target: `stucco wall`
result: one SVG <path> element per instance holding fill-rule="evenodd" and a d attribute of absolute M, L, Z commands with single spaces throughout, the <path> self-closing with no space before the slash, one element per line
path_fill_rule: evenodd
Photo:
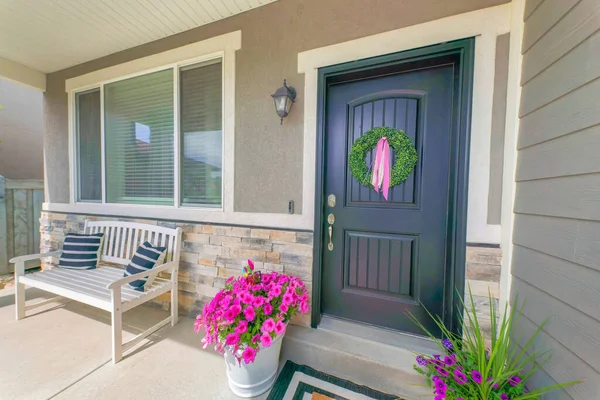
<path fill-rule="evenodd" d="M 46 158 L 49 202 L 69 202 L 67 100 L 64 85 L 66 79 L 236 30 L 242 30 L 242 49 L 236 53 L 236 104 L 235 211 L 286 213 L 289 200 L 293 200 L 297 214 L 302 210 L 303 95 L 304 77 L 297 73 L 297 54 L 303 51 L 404 27 L 478 9 L 506 3 L 506 0 L 409 0 L 405 1 L 391 0 L 281 0 L 275 3 L 205 26 L 49 75 L 45 97 L 46 125 Z M 274 111 L 270 94 L 281 85 L 284 78 L 298 90 L 298 99 L 289 117 L 280 125 Z"/>
<path fill-rule="evenodd" d="M 0 78 L 0 105 L 4 108 L 0 110 L 0 174 L 9 179 L 43 179 L 43 113 L 42 108 L 43 96 L 40 91 Z"/>

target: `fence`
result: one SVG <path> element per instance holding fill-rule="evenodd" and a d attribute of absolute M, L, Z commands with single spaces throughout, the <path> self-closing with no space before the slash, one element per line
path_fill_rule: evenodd
<path fill-rule="evenodd" d="M 44 190 L 43 180 L 11 180 L 0 176 L 0 274 L 12 272 L 12 266 L 7 262 L 13 257 L 34 253 L 38 253 L 40 248 L 40 239 L 39 220 L 44 199 Z M 26 268 L 34 268 L 40 265 L 39 259 L 26 264 Z"/>

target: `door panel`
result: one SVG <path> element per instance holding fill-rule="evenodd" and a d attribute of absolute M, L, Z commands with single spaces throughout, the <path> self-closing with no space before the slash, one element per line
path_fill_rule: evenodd
<path fill-rule="evenodd" d="M 325 196 L 332 194 L 338 199 L 335 207 L 325 205 L 322 271 L 322 310 L 324 314 L 407 332 L 422 334 L 421 330 L 406 317 L 411 312 L 429 329 L 437 333 L 435 325 L 431 323 L 422 304 L 433 313 L 443 316 L 448 262 L 448 222 L 450 195 L 450 169 L 456 107 L 458 100 L 456 59 L 440 58 L 437 63 L 430 60 L 423 64 L 399 65 L 393 73 L 380 74 L 375 68 L 370 76 L 337 80 L 326 87 L 325 142 Z M 405 182 L 390 189 L 389 200 L 385 200 L 381 194 L 360 184 L 349 172 L 348 155 L 355 140 L 372 127 L 389 126 L 405 131 L 416 147 L 419 159 L 413 172 Z M 327 219 L 329 212 L 335 215 L 331 239 L 333 251 L 326 249 L 329 242 Z M 371 164 L 374 155 L 372 150 L 366 157 L 367 166 Z"/>

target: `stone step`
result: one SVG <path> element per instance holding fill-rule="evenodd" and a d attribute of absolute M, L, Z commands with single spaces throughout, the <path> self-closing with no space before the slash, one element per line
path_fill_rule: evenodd
<path fill-rule="evenodd" d="M 424 379 L 414 371 L 415 354 L 409 350 L 335 332 L 319 329 L 313 329 L 297 326 L 289 326 L 284 340 L 283 357 L 299 364 L 304 364 L 323 372 L 387 393 L 397 395 L 406 400 L 418 400 L 432 395 L 432 390 L 426 387 Z"/>
<path fill-rule="evenodd" d="M 467 263 L 475 263 L 489 265 L 501 265 L 502 256 L 502 252 L 500 248 L 477 246 L 471 245 L 467 246 L 466 259 Z"/>

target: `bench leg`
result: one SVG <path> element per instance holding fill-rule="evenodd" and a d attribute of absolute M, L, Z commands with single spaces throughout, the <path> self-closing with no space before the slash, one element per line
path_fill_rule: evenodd
<path fill-rule="evenodd" d="M 16 320 L 20 320 L 24 318 L 26 314 L 25 297 L 25 285 L 20 282 L 20 277 L 24 275 L 24 262 L 18 262 L 15 266 L 15 300 L 16 316 Z"/>
<path fill-rule="evenodd" d="M 112 358 L 113 364 L 118 363 L 122 358 L 122 322 L 121 299 L 121 287 L 116 288 L 112 289 L 112 303 L 113 305 L 111 315 L 112 341 Z"/>
<path fill-rule="evenodd" d="M 171 325 L 174 326 L 178 323 L 178 285 L 176 279 L 173 283 L 173 286 L 171 290 Z M 176 272 L 173 273 L 176 274 Z"/>

